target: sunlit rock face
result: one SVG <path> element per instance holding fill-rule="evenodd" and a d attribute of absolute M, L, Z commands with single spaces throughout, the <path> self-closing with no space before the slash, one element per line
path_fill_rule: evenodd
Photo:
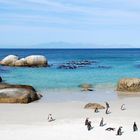
<path fill-rule="evenodd" d="M 121 79 L 118 83 L 117 87 L 117 91 L 121 91 L 132 92 L 140 92 L 140 79 L 138 78 L 123 78 L 125 79 Z"/>
<path fill-rule="evenodd" d="M 19 57 L 14 55 L 9 55 L 7 56 L 3 59 L 1 60 L 0 64 L 5 66 L 9 66 L 22 67 L 43 67 L 48 66 L 48 62 L 46 57 L 41 55 L 32 55 L 25 58 L 18 59 L 20 58 Z"/>

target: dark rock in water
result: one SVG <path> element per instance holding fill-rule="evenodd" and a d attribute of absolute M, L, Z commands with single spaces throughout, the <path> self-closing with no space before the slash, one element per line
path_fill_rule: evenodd
<path fill-rule="evenodd" d="M 95 61 L 87 60 L 81 60 L 77 61 L 71 61 L 64 63 L 59 66 L 58 67 L 58 68 L 63 69 L 75 69 L 88 66 L 93 64 L 94 62 L 95 64 Z"/>
<path fill-rule="evenodd" d="M 79 65 L 77 66 L 86 65 L 90 65 L 94 63 L 95 63 L 95 61 L 87 60 L 82 60 L 78 61 L 71 61 L 66 63 L 66 64 Z"/>
<path fill-rule="evenodd" d="M 48 64 L 48 67 L 52 67 L 54 65 L 52 64 Z"/>
<path fill-rule="evenodd" d="M 57 68 L 62 69 L 74 69 L 79 68 L 77 66 L 73 65 L 68 65 L 62 64 L 64 65 L 61 65 Z"/>
<path fill-rule="evenodd" d="M 0 75 L 0 82 L 2 82 L 2 79 Z"/>
<path fill-rule="evenodd" d="M 36 91 L 32 86 L 26 85 L 13 85 L 4 83 L 0 83 L 0 103 L 29 103 L 37 100 L 41 97 L 39 96 L 38 95 Z"/>
<path fill-rule="evenodd" d="M 109 66 L 104 66 L 100 65 L 102 66 L 98 66 L 98 68 L 105 69 L 109 69 L 113 67 Z"/>

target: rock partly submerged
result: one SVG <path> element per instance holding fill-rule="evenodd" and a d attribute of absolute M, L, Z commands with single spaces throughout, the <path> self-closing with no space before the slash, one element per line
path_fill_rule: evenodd
<path fill-rule="evenodd" d="M 117 87 L 117 91 L 126 92 L 140 92 L 140 79 L 138 78 L 123 78 L 125 79 L 121 79 L 118 83 Z"/>
<path fill-rule="evenodd" d="M 80 68 L 87 67 L 95 63 L 96 63 L 96 61 L 88 60 L 79 60 L 75 61 L 70 61 L 59 65 L 58 68 L 61 69 L 76 69 Z"/>
<path fill-rule="evenodd" d="M 85 84 L 87 83 L 79 85 L 80 88 L 82 88 L 82 91 L 93 91 L 93 85 L 91 84 Z"/>
<path fill-rule="evenodd" d="M 1 60 L 0 64 L 5 66 L 9 66 L 24 67 L 44 67 L 48 66 L 48 62 L 46 57 L 41 55 L 31 55 L 25 58 L 21 58 L 21 60 L 18 56 L 12 55 L 8 55 L 8 56 Z"/>
<path fill-rule="evenodd" d="M 2 81 L 2 77 L 0 75 L 0 84 Z"/>
<path fill-rule="evenodd" d="M 106 108 L 102 105 L 97 103 L 89 103 L 85 105 L 84 108 L 87 109 L 97 109 L 95 108 L 100 109 L 104 109 Z"/>
<path fill-rule="evenodd" d="M 13 66 L 14 66 L 15 62 L 19 59 L 19 57 L 14 55 L 9 55 L 7 56 L 3 59 L 2 60 L 0 63 L 2 64 L 0 65 Z"/>
<path fill-rule="evenodd" d="M 40 66 L 40 67 L 44 66 L 48 66 L 47 60 L 45 56 L 39 55 L 32 55 L 30 56 L 29 56 L 25 58 L 25 62 L 26 62 L 28 66 Z"/>
<path fill-rule="evenodd" d="M 113 67 L 110 66 L 100 65 L 96 68 L 103 69 L 111 69 Z"/>
<path fill-rule="evenodd" d="M 41 97 L 39 96 L 38 95 L 36 91 L 32 86 L 26 85 L 13 85 L 5 83 L 0 83 L 0 103 L 29 103 L 37 100 Z"/>

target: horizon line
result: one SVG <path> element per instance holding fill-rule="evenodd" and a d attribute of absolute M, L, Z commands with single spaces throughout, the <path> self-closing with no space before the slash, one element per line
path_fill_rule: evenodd
<path fill-rule="evenodd" d="M 140 49 L 140 47 L 136 48 L 138 47 L 132 48 L 124 48 L 126 47 L 122 48 L 123 47 L 119 48 L 120 47 L 113 48 L 23 48 L 25 47 L 21 48 L 23 47 L 18 48 L 14 48 L 10 47 L 12 48 L 0 48 L 1 49 Z"/>

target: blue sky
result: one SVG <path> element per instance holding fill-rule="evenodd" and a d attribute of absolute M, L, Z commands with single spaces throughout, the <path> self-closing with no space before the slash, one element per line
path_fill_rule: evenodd
<path fill-rule="evenodd" d="M 113 47 L 113 44 L 128 44 L 136 47 L 140 47 L 140 0 L 0 0 L 0 46 L 6 45 L 25 46 L 36 44 L 46 43 L 51 42 L 60 42 L 81 43 L 85 44 L 88 43 L 92 44 L 109 45 Z"/>

